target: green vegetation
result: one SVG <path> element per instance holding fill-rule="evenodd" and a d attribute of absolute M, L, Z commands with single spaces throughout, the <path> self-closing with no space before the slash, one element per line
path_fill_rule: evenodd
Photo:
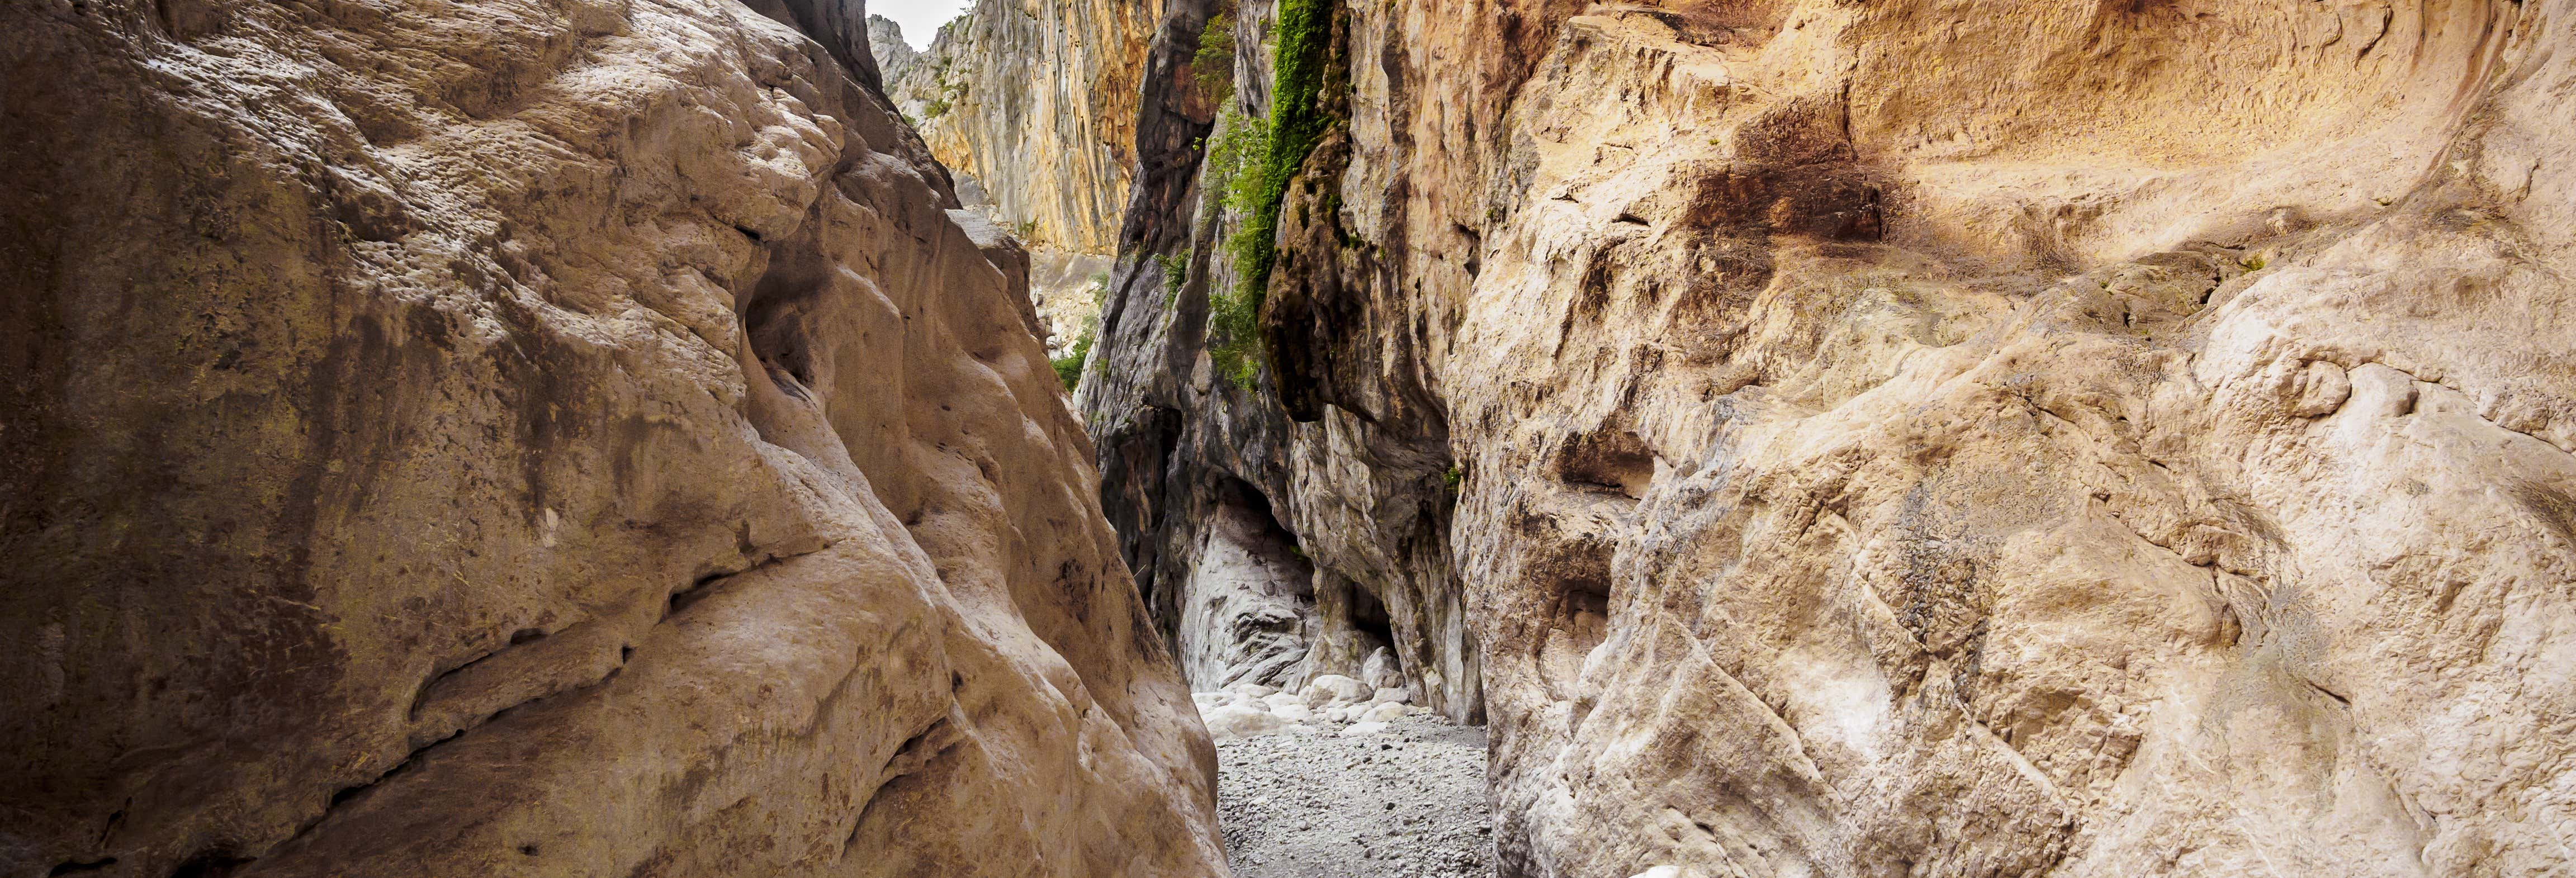
<path fill-rule="evenodd" d="M 1459 466 L 1453 463 L 1443 474 L 1443 480 L 1446 486 L 1454 492 L 1460 487 L 1463 481 L 1463 474 Z"/>
<path fill-rule="evenodd" d="M 2263 255 L 2258 253 L 2239 263 L 2250 272 L 2261 272 L 2267 265 L 2267 260 Z"/>
<path fill-rule="evenodd" d="M 1249 389 L 1254 386 L 1262 345 L 1258 322 L 1260 290 L 1243 283 L 1234 289 L 1214 292 L 1209 296 L 1210 356 L 1219 373 L 1238 387 Z"/>
<path fill-rule="evenodd" d="M 1254 244 L 1267 248 L 1274 233 L 1255 235 L 1248 222 L 1223 243 L 1224 252 L 1233 259 L 1238 279 L 1236 286 L 1212 291 L 1209 299 L 1211 336 L 1210 353 L 1220 372 L 1239 386 L 1251 387 L 1260 349 L 1258 317 L 1261 288 L 1250 280 L 1254 265 L 1263 255 Z M 1209 197 L 1218 198 L 1224 210 L 1238 217 L 1254 216 L 1260 209 L 1271 149 L 1270 126 L 1266 120 L 1248 116 L 1229 104 L 1207 149 L 1202 184 Z"/>
<path fill-rule="evenodd" d="M 1163 267 L 1163 307 L 1168 308 L 1181 303 L 1181 286 L 1190 280 L 1190 251 L 1184 250 L 1178 253 L 1168 253 L 1154 257 L 1154 264 Z"/>
<path fill-rule="evenodd" d="M 1238 266 L 1244 281 L 1252 287 L 1255 307 L 1276 260 L 1276 234 L 1279 209 L 1298 167 L 1335 122 L 1318 106 L 1327 72 L 1331 13 L 1330 0 L 1281 0 L 1279 11 L 1279 42 L 1270 116 L 1266 129 L 1266 153 L 1258 163 L 1245 168 L 1252 191 L 1250 213 L 1237 237 L 1249 236 L 1249 243 L 1237 247 Z"/>
<path fill-rule="evenodd" d="M 1051 365 L 1068 391 L 1076 389 L 1084 370 L 1084 364 L 1096 340 L 1098 323 L 1095 315 L 1085 326 L 1065 357 L 1050 359 Z"/>
<path fill-rule="evenodd" d="M 1023 242 L 1030 241 L 1034 239 L 1038 226 L 1036 219 L 1028 219 L 1009 224 L 1009 228 L 1017 239 Z"/>
<path fill-rule="evenodd" d="M 1234 36 L 1234 19 L 1230 12 L 1220 12 L 1205 24 L 1191 65 L 1193 77 L 1203 92 L 1220 104 L 1231 103 L 1234 93 L 1234 71 L 1237 45 Z"/>
<path fill-rule="evenodd" d="M 934 97 L 924 103 L 923 114 L 924 121 L 942 117 L 953 109 L 953 102 L 962 99 L 968 91 L 967 83 L 950 79 L 953 59 L 943 56 L 936 60 L 934 67 Z"/>
<path fill-rule="evenodd" d="M 1307 156 L 1336 122 L 1320 105 L 1329 70 L 1329 31 L 1332 15 L 1331 0 L 1282 0 L 1275 35 L 1278 46 L 1271 111 L 1267 119 L 1249 118 L 1229 103 L 1207 148 L 1203 189 L 1242 223 L 1223 245 L 1234 266 L 1236 281 L 1232 288 L 1210 294 L 1211 357 L 1221 373 L 1240 387 L 1252 386 L 1264 342 L 1257 321 L 1270 275 L 1276 264 L 1279 214 L 1289 186 Z M 1221 17 L 1228 28 L 1222 42 L 1232 52 L 1231 20 Z M 1212 41 L 1203 35 L 1200 62 L 1205 64 Z"/>
<path fill-rule="evenodd" d="M 1258 169 L 1267 157 L 1270 145 L 1269 128 L 1266 120 L 1246 116 L 1237 108 L 1229 105 L 1219 119 L 1204 160 L 1203 184 L 1208 192 L 1218 197 L 1226 210 L 1246 215 L 1257 207 L 1260 192 L 1255 184 L 1261 177 Z"/>

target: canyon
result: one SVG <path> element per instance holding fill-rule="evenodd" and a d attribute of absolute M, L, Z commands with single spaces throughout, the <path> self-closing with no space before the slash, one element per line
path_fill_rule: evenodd
<path fill-rule="evenodd" d="M 1519 878 L 2576 874 L 2576 0 L 1644 0 L 1640 1 L 980 0 L 921 50 L 849 0 L 352 0 L 243 6 L 198 0 L 29 0 L 1 15 L 0 274 L 0 542 L 15 560 L 0 605 L 0 876 L 1494 874 Z"/>
<path fill-rule="evenodd" d="M 965 204 L 1011 229 L 1031 253 L 1030 289 L 1045 327 L 1051 356 L 1076 358 L 1096 333 L 1096 319 L 1129 178 L 1143 54 L 1162 11 L 1156 2 L 989 0 L 972 5 L 920 52 L 913 51 L 893 21 L 869 18 L 869 40 L 883 72 L 888 99 L 917 128 L 934 157 L 955 172 Z"/>

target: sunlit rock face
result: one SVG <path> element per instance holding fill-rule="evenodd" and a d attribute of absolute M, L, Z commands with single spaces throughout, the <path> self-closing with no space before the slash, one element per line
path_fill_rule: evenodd
<path fill-rule="evenodd" d="M 966 207 L 984 212 L 1024 242 L 1035 264 L 1030 283 L 1053 357 L 1075 356 L 1082 339 L 1092 336 L 1134 159 L 1132 147 L 1144 53 L 1162 9 L 1160 0 L 982 0 L 940 30 L 928 49 L 917 53 L 892 36 L 879 36 L 889 94 L 900 111 L 917 125 L 934 155 L 958 176 L 958 191 Z"/>
<path fill-rule="evenodd" d="M 958 19 L 941 28 L 928 49 L 888 72 L 890 95 L 917 124 L 936 158 L 978 181 L 1006 222 L 1029 224 L 1024 240 L 1048 248 L 1090 253 L 1111 252 L 1128 182 L 1142 58 L 1163 8 L 1152 0 L 979 0 Z"/>
<path fill-rule="evenodd" d="M 1354 615 L 1324 609 L 1328 583 L 1374 596 L 1407 676 L 1453 714 L 1477 702 L 1492 723 L 1499 851 L 1506 875 L 1896 875 L 2549 874 L 2576 869 L 2565 844 L 2576 815 L 2576 475 L 2576 103 L 2576 2 L 1776 3 L 1329 5 L 1333 70 L 1316 108 L 1336 120 L 1288 188 L 1250 389 L 1212 367 L 1210 305 L 1237 280 L 1220 245 L 1242 217 L 1213 203 L 1196 149 L 1223 108 L 1190 91 L 1183 68 L 1210 16 L 1233 15 L 1245 82 L 1268 82 L 1263 9 L 1174 9 L 1149 72 L 1127 246 L 1104 309 L 1104 370 L 1081 394 L 1104 467 L 1104 501 L 1157 611 L 1200 604 L 1199 514 L 1238 482 L 1255 487 L 1314 566 L 1316 626 Z M 1247 86 L 1235 100 L 1262 117 L 1269 95 Z"/>
<path fill-rule="evenodd" d="M 10 5 L 0 52 L 0 290 L 0 543 L 10 555 L 0 621 L 0 876 L 899 875 L 1202 876 L 1224 873 L 1211 811 L 1213 752 L 1094 501 L 1093 452 L 1044 356 L 1018 246 L 957 202 L 946 175 L 882 97 L 854 4 L 684 1 L 267 4 L 93 1 Z"/>

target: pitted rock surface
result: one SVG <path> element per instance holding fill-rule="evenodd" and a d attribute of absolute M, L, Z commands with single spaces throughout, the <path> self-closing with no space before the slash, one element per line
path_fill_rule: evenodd
<path fill-rule="evenodd" d="M 1312 107 L 1326 133 L 1288 185 L 1255 335 L 1208 317 L 1241 282 L 1226 241 L 1246 215 L 1215 192 L 1200 150 L 1220 113 L 1149 79 L 1122 267 L 1104 307 L 1102 369 L 1081 393 L 1125 555 L 1175 640 L 1220 643 L 1235 616 L 1173 612 L 1242 593 L 1242 577 L 1204 575 L 1210 508 L 1260 510 L 1312 566 L 1306 663 L 1277 684 L 1358 673 L 1381 642 L 1429 707 L 1491 722 L 1498 865 L 1509 875 L 2524 875 L 2574 872 L 2576 725 L 2576 299 L 2576 2 L 1718 2 L 1175 4 L 1155 57 L 1177 62 L 1205 20 L 1235 20 L 1246 82 L 1269 82 L 1275 9 L 1314 9 L 1329 56 Z M 1258 342 L 1254 379 L 1229 381 L 1210 350 Z M 1274 119 L 1271 92 L 1241 89 L 1243 115 Z"/>

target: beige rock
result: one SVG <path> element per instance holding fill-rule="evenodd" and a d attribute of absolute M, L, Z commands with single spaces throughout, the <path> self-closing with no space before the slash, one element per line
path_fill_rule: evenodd
<path fill-rule="evenodd" d="M 1203 584 L 1183 610 L 1177 652 L 1188 680 L 1197 688 L 1287 681 L 1307 652 L 1300 606 L 1311 574 L 1267 520 L 1236 507 L 1219 507 L 1203 533 L 1207 543 L 1197 555 L 1192 580 Z"/>
<path fill-rule="evenodd" d="M 1367 709 L 1358 716 L 1359 721 L 1366 723 L 1384 723 L 1408 715 L 1411 711 L 1410 706 L 1399 703 L 1381 703 Z"/>
<path fill-rule="evenodd" d="M 1327 674 L 1319 676 L 1308 682 L 1301 692 L 1303 703 L 1312 708 L 1342 707 L 1357 703 L 1366 703 L 1375 691 L 1360 681 L 1338 675 Z"/>
<path fill-rule="evenodd" d="M 1369 653 L 1360 670 L 1359 679 L 1376 689 L 1382 690 L 1402 687 L 1405 682 L 1400 662 L 1389 647 L 1379 647 Z"/>
<path fill-rule="evenodd" d="M 1211 810 L 1213 755 L 1093 500 L 1091 450 L 1035 337 L 1017 248 L 955 209 L 943 172 L 868 86 L 864 49 L 818 43 L 741 5 L 697 0 L 252 4 L 86 0 L 0 7 L 0 217 L 0 539 L 12 560 L 0 608 L 0 875 L 1223 875 Z M 790 21 L 808 6 L 760 3 Z"/>
<path fill-rule="evenodd" d="M 1238 703 L 1225 705 L 1210 709 L 1202 713 L 1202 719 L 1210 735 L 1216 740 L 1230 740 L 1277 733 L 1284 730 L 1288 720 L 1253 704 Z"/>
<path fill-rule="evenodd" d="M 1233 224 L 1182 183 L 1139 175 L 1130 258 L 1105 307 L 1103 373 L 1083 392 L 1113 518 L 1156 535 L 1124 547 L 1163 604 L 1190 601 L 1190 513 L 1226 478 L 1256 486 L 1315 564 L 1318 673 L 1357 671 L 1358 593 L 1381 606 L 1405 675 L 1445 711 L 1479 691 L 1491 721 L 1502 874 L 2544 875 L 2569 872 L 2576 742 L 2576 366 L 2576 102 L 2576 2 L 2356 3 L 1686 2 L 1597 4 L 1343 5 L 1324 108 L 1343 115 L 1292 186 L 1262 322 L 1271 350 L 1251 391 L 1210 379 L 1203 305 L 1230 278 L 1203 248 Z M 1148 87 L 1142 165 L 1181 168 L 1205 118 Z"/>
<path fill-rule="evenodd" d="M 1078 254 L 1111 253 L 1133 166 L 1134 128 L 1147 45 L 1162 16 L 1162 2 L 979 0 L 959 19 L 942 28 L 928 50 L 887 71 L 889 94 L 917 124 L 936 158 L 979 183 L 998 218 L 1009 224 L 1028 224 L 1024 239 L 1042 249 Z"/>

